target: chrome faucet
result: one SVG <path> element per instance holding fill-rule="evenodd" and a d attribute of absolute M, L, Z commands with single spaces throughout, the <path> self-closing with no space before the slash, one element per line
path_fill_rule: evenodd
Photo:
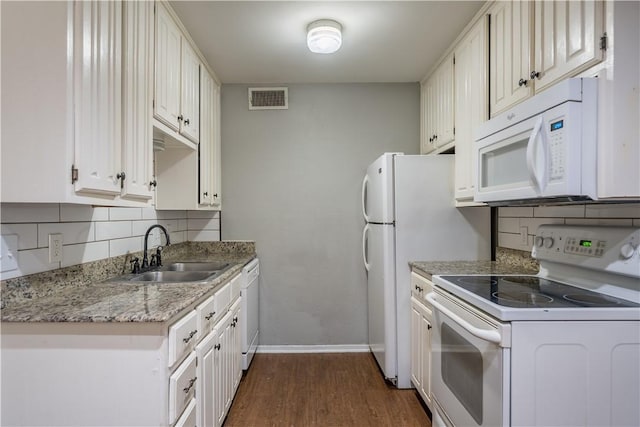
<path fill-rule="evenodd" d="M 148 238 L 151 231 L 155 228 L 160 228 L 163 232 L 166 238 L 166 246 L 170 245 L 170 240 L 169 235 L 166 229 L 162 225 L 158 224 L 154 224 L 148 228 L 145 234 L 144 243 L 143 259 L 141 267 L 142 271 L 150 266 L 148 260 L 147 252 L 148 244 Z M 152 261 L 151 265 L 161 266 L 161 258 L 160 254 L 162 246 L 158 246 L 156 254 L 152 256 Z"/>

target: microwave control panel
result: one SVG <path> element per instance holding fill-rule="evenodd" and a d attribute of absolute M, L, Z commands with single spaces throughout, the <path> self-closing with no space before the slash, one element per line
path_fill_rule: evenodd
<path fill-rule="evenodd" d="M 565 170 L 565 149 L 564 145 L 565 133 L 565 121 L 564 116 L 550 121 L 548 127 L 548 134 L 550 141 L 549 145 L 550 149 L 549 177 L 549 182 L 560 181 L 564 178 Z"/>

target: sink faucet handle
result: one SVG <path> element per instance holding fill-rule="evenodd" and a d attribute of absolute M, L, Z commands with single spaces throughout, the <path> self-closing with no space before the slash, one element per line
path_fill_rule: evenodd
<path fill-rule="evenodd" d="M 155 254 L 151 254 L 149 265 L 151 267 L 156 265 L 156 261 L 157 255 Z"/>
<path fill-rule="evenodd" d="M 157 266 L 161 266 L 162 264 L 161 251 L 162 253 L 163 247 L 162 246 L 158 246 L 156 250 L 155 258 L 156 260 L 156 264 Z M 153 259 L 154 255 L 152 255 L 152 257 Z"/>
<path fill-rule="evenodd" d="M 129 261 L 132 265 L 133 263 L 131 272 L 132 274 L 136 274 L 140 273 L 140 268 L 139 259 L 140 258 L 136 257 Z"/>

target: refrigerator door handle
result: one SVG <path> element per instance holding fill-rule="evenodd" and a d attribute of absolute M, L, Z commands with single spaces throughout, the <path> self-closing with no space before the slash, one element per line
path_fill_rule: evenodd
<path fill-rule="evenodd" d="M 362 245 L 362 252 L 364 265 L 367 272 L 370 270 L 370 265 L 367 258 L 368 240 L 367 236 L 370 228 L 369 224 L 366 224 L 363 230 Z"/>
<path fill-rule="evenodd" d="M 363 216 L 366 222 L 369 222 L 369 216 L 367 215 L 366 208 L 366 200 L 367 188 L 367 184 L 369 180 L 368 175 L 365 175 L 362 185 L 362 208 Z"/>

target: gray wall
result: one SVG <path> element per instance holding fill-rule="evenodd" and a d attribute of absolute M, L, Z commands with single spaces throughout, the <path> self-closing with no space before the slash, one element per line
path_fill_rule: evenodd
<path fill-rule="evenodd" d="M 289 110 L 248 111 L 246 85 L 226 85 L 222 87 L 222 238 L 226 240 L 240 239 L 255 240 L 261 264 L 260 321 L 262 345 L 330 345 L 367 343 L 366 277 L 361 254 L 361 234 L 363 225 L 360 200 L 361 182 L 368 164 L 385 151 L 399 151 L 415 155 L 419 150 L 419 88 L 417 84 L 318 84 L 289 86 Z"/>

